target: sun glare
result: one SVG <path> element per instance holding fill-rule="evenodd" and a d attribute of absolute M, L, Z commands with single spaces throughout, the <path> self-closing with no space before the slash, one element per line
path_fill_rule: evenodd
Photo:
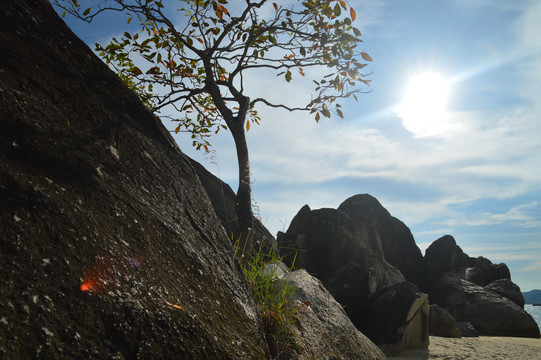
<path fill-rule="evenodd" d="M 426 73 L 412 77 L 405 91 L 403 101 L 397 108 L 397 114 L 401 118 L 405 128 L 417 137 L 425 137 L 442 135 L 446 130 L 447 102 L 449 91 L 449 82 L 437 73 Z"/>

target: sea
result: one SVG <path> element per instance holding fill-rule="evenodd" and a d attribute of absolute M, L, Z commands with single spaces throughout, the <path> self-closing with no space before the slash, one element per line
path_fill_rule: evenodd
<path fill-rule="evenodd" d="M 541 306 L 535 306 L 530 304 L 526 304 L 524 308 L 534 319 L 540 327 L 541 329 Z"/>

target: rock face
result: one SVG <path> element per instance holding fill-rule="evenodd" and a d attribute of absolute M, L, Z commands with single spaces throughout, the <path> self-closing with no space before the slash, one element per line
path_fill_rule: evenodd
<path fill-rule="evenodd" d="M 236 241 L 230 236 L 239 229 L 235 211 L 236 195 L 229 185 L 224 182 L 205 169 L 205 167 L 192 159 L 189 159 L 210 199 L 213 207 L 223 226 L 233 243 Z M 276 239 L 261 222 L 258 218 L 254 218 L 253 221 L 251 236 L 253 237 L 255 243 L 263 244 L 262 249 L 263 253 L 268 253 L 273 249 L 277 249 Z"/>
<path fill-rule="evenodd" d="M 459 322 L 458 321 L 457 326 L 460 332 L 463 337 L 479 337 L 479 335 L 474 327 L 471 323 L 467 322 Z"/>
<path fill-rule="evenodd" d="M 499 336 L 532 337 L 539 338 L 539 328 L 531 316 L 523 309 L 509 299 L 493 291 L 463 279 L 452 273 L 446 273 L 436 282 L 430 295 L 431 299 L 437 304 L 447 310 L 458 321 L 471 323 L 480 335 Z"/>
<path fill-rule="evenodd" d="M 449 235 L 445 235 L 432 243 L 426 250 L 425 258 L 431 276 L 437 277 L 446 272 L 454 272 L 464 279 L 480 286 L 485 286 L 495 281 L 503 279 L 510 279 L 510 273 L 508 267 L 504 264 L 494 264 L 489 260 L 483 257 L 473 258 L 464 253 L 461 248 L 457 245 L 455 239 Z"/>
<path fill-rule="evenodd" d="M 3 281 L 0 296 L 0 358 L 30 358 L 263 359 L 269 357 L 260 319 L 248 285 L 235 262 L 230 242 L 193 168 L 163 127 L 88 48 L 63 24 L 46 0 L 23 0 L 0 2 L 0 223 L 0 276 Z"/>
<path fill-rule="evenodd" d="M 429 308 L 428 295 L 419 292 L 415 285 L 407 282 L 402 282 L 379 289 L 371 298 L 368 313 L 365 319 L 366 323 L 363 327 L 363 332 L 382 348 L 387 355 L 391 355 L 406 349 L 417 349 L 428 348 L 429 342 L 428 332 Z"/>
<path fill-rule="evenodd" d="M 492 282 L 484 288 L 490 290 L 510 300 L 520 307 L 524 309 L 525 302 L 524 298 L 521 292 L 520 293 L 520 288 L 509 279 L 501 279 Z"/>
<path fill-rule="evenodd" d="M 462 251 L 452 236 L 447 235 L 435 241 L 428 249 L 425 256 L 430 273 L 431 281 L 429 293 L 431 302 L 440 306 L 448 311 L 458 322 L 470 322 L 480 335 L 529 337 L 540 338 L 539 328 L 533 318 L 523 309 L 524 300 L 517 285 L 511 282 L 509 271 L 505 264 L 495 264 L 484 258 L 471 258 Z"/>
<path fill-rule="evenodd" d="M 346 306 L 346 311 L 355 325 L 363 323 L 362 318 L 371 297 L 379 288 L 392 285 L 405 280 L 401 273 L 384 260 L 381 247 L 374 237 L 369 236 L 371 229 L 355 223 L 349 216 L 335 209 L 321 209 L 312 211 L 306 204 L 298 213 L 292 221 L 286 233 L 279 235 L 281 252 L 287 265 L 291 265 L 295 258 L 295 267 L 304 268 L 323 282 L 324 286 L 331 292 L 338 302 Z"/>
<path fill-rule="evenodd" d="M 430 305 L 429 321 L 429 325 L 430 335 L 445 337 L 461 338 L 460 330 L 458 328 L 456 321 L 449 312 L 435 304 Z"/>
<path fill-rule="evenodd" d="M 426 263 L 420 250 L 417 246 L 409 228 L 401 221 L 393 216 L 381 205 L 377 199 L 370 195 L 366 194 L 359 194 L 346 199 L 337 209 L 348 215 L 355 222 L 371 226 L 375 232 L 373 235 L 379 238 L 373 242 L 380 241 L 385 260 L 400 271 L 408 282 L 414 283 L 423 288 L 425 284 L 426 274 Z"/>
<path fill-rule="evenodd" d="M 387 358 L 376 345 L 375 345 L 355 327 L 347 316 L 342 307 L 322 285 L 320 281 L 310 275 L 304 270 L 298 270 L 285 275 L 281 281 L 282 286 L 286 284 L 297 288 L 292 298 L 291 306 L 297 309 L 294 314 L 295 321 L 290 324 L 289 328 L 293 335 L 296 346 L 292 347 L 292 353 L 289 358 L 302 359 L 364 359 L 383 360 Z"/>
<path fill-rule="evenodd" d="M 345 202 L 344 209 L 357 217 L 354 219 L 343 211 L 332 209 L 311 210 L 307 205 L 302 208 L 292 221 L 286 233 L 279 234 L 278 239 L 285 262 L 290 265 L 295 257 L 295 266 L 303 268 L 320 279 L 337 301 L 345 306 L 345 311 L 357 328 L 370 337 L 376 344 L 394 351 L 403 348 L 428 347 L 428 302 L 426 296 L 418 292 L 414 285 L 405 283 L 405 279 L 399 270 L 388 263 L 384 257 L 384 234 L 381 227 L 383 222 L 375 213 L 388 214 L 375 205 L 370 196 L 366 204 L 370 208 L 363 212 L 361 202 Z M 384 308 L 379 300 L 384 301 L 395 309 Z M 362 213 L 371 215 L 366 215 L 367 220 L 362 220 Z"/>

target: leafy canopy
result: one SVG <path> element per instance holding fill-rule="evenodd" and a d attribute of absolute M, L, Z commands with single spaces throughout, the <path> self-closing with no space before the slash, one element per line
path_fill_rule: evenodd
<path fill-rule="evenodd" d="M 156 111 L 172 105 L 183 117 L 174 131 L 191 131 L 194 147 L 208 149 L 208 135 L 232 125 L 230 118 L 241 122 L 247 131 L 251 124 L 261 121 L 254 106 L 259 103 L 272 107 L 294 110 L 309 111 L 318 122 L 321 116 L 330 117 L 332 112 L 343 118 L 338 100 L 362 93 L 361 86 L 369 83 L 362 71 L 371 57 L 359 49 L 361 32 L 352 25 L 357 15 L 345 0 L 295 0 L 276 2 L 246 0 L 229 3 L 225 0 L 179 0 L 177 12 L 166 9 L 174 1 L 152 0 L 106 0 L 89 7 L 83 6 L 76 0 L 54 0 L 63 10 L 89 22 L 101 12 L 113 10 L 125 13 L 127 23 L 138 21 L 140 26 L 136 32 L 126 32 L 105 46 L 96 43 L 96 49 L 105 61 L 116 70 L 124 81 L 137 92 L 148 107 Z M 315 87 L 309 103 L 292 106 L 262 98 L 249 98 L 244 94 L 245 82 L 249 80 L 248 71 L 272 71 L 288 83 L 300 76 L 309 76 Z"/>

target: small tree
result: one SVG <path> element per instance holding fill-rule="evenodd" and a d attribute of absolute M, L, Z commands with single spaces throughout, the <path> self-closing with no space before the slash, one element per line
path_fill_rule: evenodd
<path fill-rule="evenodd" d="M 153 0 L 106 0 L 92 7 L 81 6 L 77 0 L 52 0 L 56 5 L 82 20 L 90 22 L 99 14 L 106 11 L 117 11 L 126 14 L 128 24 L 135 18 L 142 28 L 136 33 L 125 32 L 120 39 L 114 38 L 107 46 L 95 45 L 98 52 L 140 96 L 147 106 L 156 111 L 172 105 L 183 117 L 174 131 L 191 131 L 194 146 L 208 150 L 208 136 L 222 129 L 229 129 L 235 141 L 239 171 L 239 185 L 236 197 L 236 213 L 239 225 L 238 235 L 241 248 L 251 249 L 248 232 L 252 221 L 250 167 L 245 131 L 260 120 L 255 107 L 258 103 L 291 111 L 309 111 L 318 122 L 321 116 L 330 117 L 332 112 L 343 118 L 338 100 L 352 96 L 357 100 L 356 94 L 363 92 L 360 87 L 369 83 L 361 71 L 371 59 L 368 54 L 358 50 L 360 31 L 351 25 L 357 15 L 345 0 L 294 0 L 271 3 L 266 0 L 246 0 L 228 4 L 227 0 L 180 0 L 178 11 L 186 16 L 184 20 L 176 21 L 177 15 L 164 7 L 173 1 Z M 245 81 L 254 70 L 272 71 L 289 83 L 296 74 L 303 76 L 309 73 L 315 87 L 311 100 L 306 104 L 273 103 L 270 99 L 249 97 L 245 92 Z"/>

